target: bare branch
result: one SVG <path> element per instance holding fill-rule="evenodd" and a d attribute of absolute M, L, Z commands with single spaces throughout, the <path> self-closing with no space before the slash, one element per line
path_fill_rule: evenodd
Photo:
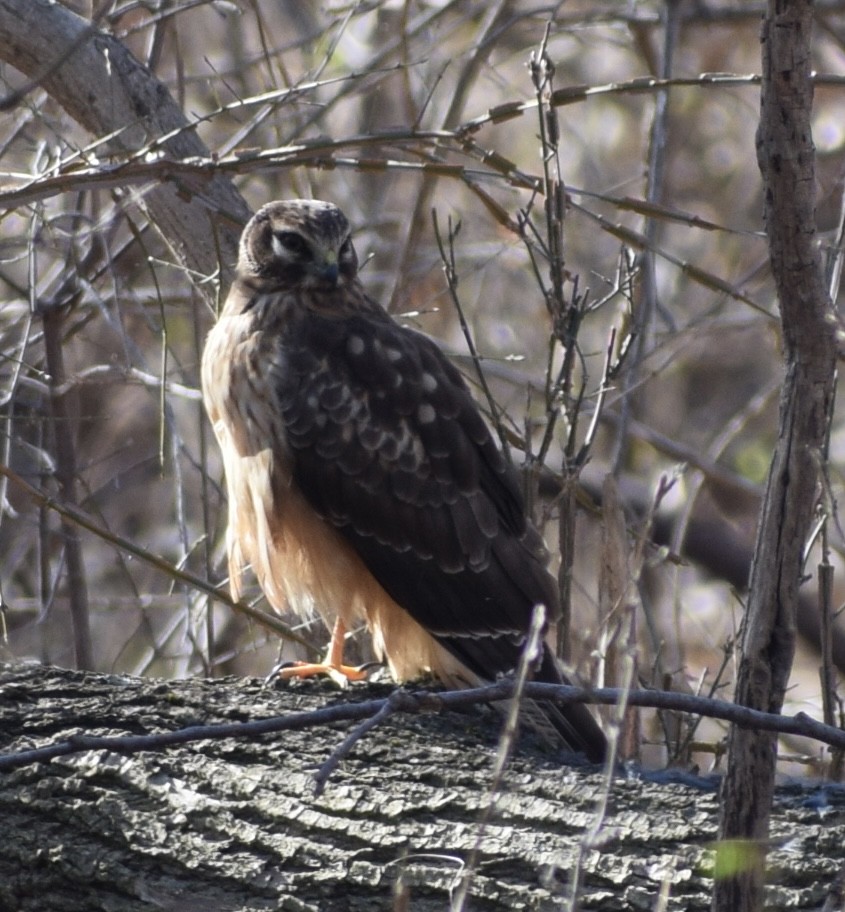
<path fill-rule="evenodd" d="M 0 0 L 0 57 L 40 84 L 75 120 L 96 137 L 109 137 L 107 149 L 114 154 L 131 154 L 147 147 L 151 140 L 168 135 L 162 151 L 167 158 L 177 160 L 209 156 L 209 152 L 189 124 L 165 87 L 129 53 L 120 40 L 100 31 L 91 34 L 88 22 L 51 0 Z M 156 182 L 144 191 L 143 200 L 152 220 L 179 260 L 195 275 L 217 276 L 222 260 L 224 282 L 235 261 L 240 228 L 249 216 L 249 209 L 228 178 L 221 174 L 202 175 L 183 173 L 176 182 Z M 73 48 L 73 52 L 58 66 L 44 70 L 44 48 Z M 213 290 L 205 288 L 206 299 L 214 301 Z"/>
<path fill-rule="evenodd" d="M 493 684 L 466 690 L 440 692 L 397 690 L 387 698 L 336 704 L 316 710 L 244 722 L 193 726 L 148 735 L 116 736 L 83 735 L 39 747 L 0 756 L 0 773 L 35 763 L 92 750 L 130 754 L 208 739 L 247 738 L 344 722 L 387 718 L 395 714 L 437 713 L 482 704 L 513 699 L 521 686 L 511 678 L 505 678 Z M 593 689 L 573 686 L 528 682 L 521 688 L 523 699 L 548 700 L 564 705 L 577 702 L 610 705 L 624 701 L 629 705 L 700 714 L 730 722 L 745 729 L 804 736 L 835 747 L 845 747 L 845 731 L 819 722 L 802 713 L 790 717 L 763 712 L 723 701 L 667 691 L 611 688 Z"/>

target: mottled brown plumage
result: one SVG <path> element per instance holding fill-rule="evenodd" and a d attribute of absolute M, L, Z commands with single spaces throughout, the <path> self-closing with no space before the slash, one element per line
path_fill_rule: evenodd
<path fill-rule="evenodd" d="M 203 354 L 203 396 L 223 454 L 229 501 L 229 567 L 231 591 L 237 596 L 244 567 L 251 564 L 269 601 L 277 610 L 322 615 L 331 629 L 339 619 L 347 629 L 364 621 L 395 679 L 402 681 L 429 670 L 450 685 L 472 685 L 512 671 L 519 660 L 534 606 L 542 602 L 553 615 L 557 608 L 557 593 L 540 536 L 527 520 L 516 478 L 496 446 L 460 374 L 429 338 L 400 326 L 361 289 L 347 218 L 332 204 L 302 200 L 269 203 L 248 223 L 242 237 L 237 277 Z M 589 712 L 581 705 L 543 709 L 562 741 L 598 760 L 604 754 L 604 739 Z M 547 649 L 534 675 L 538 680 L 563 680 Z"/>

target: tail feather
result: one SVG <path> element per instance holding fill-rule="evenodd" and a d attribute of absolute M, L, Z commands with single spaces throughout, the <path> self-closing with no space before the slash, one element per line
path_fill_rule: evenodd
<path fill-rule="evenodd" d="M 525 700 L 522 708 L 526 723 L 552 744 L 562 741 L 570 750 L 584 753 L 591 762 L 604 763 L 607 751 L 606 738 L 591 711 L 584 703 L 555 704 L 549 701 Z M 559 670 L 556 660 L 546 644 L 540 665 L 534 674 L 533 681 L 557 684 L 569 684 L 573 683 Z"/>
<path fill-rule="evenodd" d="M 607 752 L 606 738 L 589 708 L 584 703 L 556 704 L 551 702 L 523 699 L 520 707 L 522 723 L 533 730 L 552 748 L 564 747 L 574 752 L 582 752 L 592 763 L 603 763 Z M 466 668 L 463 686 L 472 686 L 493 680 L 498 675 L 513 671 L 519 663 L 522 646 L 505 637 L 476 639 L 437 637 L 440 644 Z M 561 671 L 549 647 L 544 643 L 542 656 L 531 676 L 532 681 L 555 684 L 568 684 L 572 683 Z"/>

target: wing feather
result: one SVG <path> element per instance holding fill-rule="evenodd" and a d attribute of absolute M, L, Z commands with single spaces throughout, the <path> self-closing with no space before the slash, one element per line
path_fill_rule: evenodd
<path fill-rule="evenodd" d="M 386 315 L 324 317 L 311 311 L 293 316 L 270 370 L 294 459 L 293 478 L 312 506 L 350 541 L 387 592 L 418 621 L 486 678 L 511 669 L 516 662 L 534 604 L 544 602 L 552 613 L 556 607 L 556 593 L 535 533 L 525 523 L 523 502 L 513 473 L 497 448 L 459 372 L 428 338 L 399 326 Z M 498 641 L 492 657 L 486 646 L 478 654 L 464 647 L 474 636 Z"/>

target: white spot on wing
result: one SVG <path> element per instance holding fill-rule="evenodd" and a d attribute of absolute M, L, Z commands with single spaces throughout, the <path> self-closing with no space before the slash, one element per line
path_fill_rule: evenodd
<path fill-rule="evenodd" d="M 418 421 L 422 424 L 429 424 L 434 422 L 436 417 L 435 409 L 429 403 L 425 403 L 420 405 L 417 412 Z"/>
<path fill-rule="evenodd" d="M 427 372 L 423 372 L 421 379 L 421 382 L 423 390 L 428 393 L 434 392 L 438 386 L 438 381 L 433 375 Z"/>
<path fill-rule="evenodd" d="M 347 349 L 352 356 L 360 356 L 365 352 L 366 346 L 364 339 L 360 336 L 356 335 L 349 336 L 347 343 Z"/>

